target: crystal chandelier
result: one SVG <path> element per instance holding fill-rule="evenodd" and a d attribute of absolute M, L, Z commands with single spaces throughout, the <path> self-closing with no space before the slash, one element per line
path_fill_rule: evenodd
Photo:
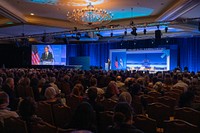
<path fill-rule="evenodd" d="M 90 2 L 89 5 L 87 7 L 80 9 L 74 9 L 72 13 L 68 12 L 67 15 L 69 21 L 78 23 L 84 25 L 91 26 L 104 25 L 109 23 L 110 22 L 111 22 L 113 16 L 112 16 L 111 12 L 109 13 L 104 9 L 100 9 L 94 8 L 94 7 Z"/>

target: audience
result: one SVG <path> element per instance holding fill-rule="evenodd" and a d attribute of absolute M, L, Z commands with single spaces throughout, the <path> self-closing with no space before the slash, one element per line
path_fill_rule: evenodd
<path fill-rule="evenodd" d="M 31 130 L 31 124 L 39 122 L 43 122 L 41 118 L 36 117 L 35 113 L 36 105 L 34 99 L 38 102 L 43 101 L 52 104 L 57 104 L 61 105 L 60 102 L 62 98 L 66 99 L 66 106 L 70 107 L 73 117 L 70 122 L 66 126 L 66 128 L 71 128 L 83 130 L 89 130 L 93 132 L 97 132 L 96 122 L 98 126 L 99 113 L 106 110 L 106 102 L 102 101 L 115 101 L 112 103 L 118 105 L 110 110 L 114 110 L 113 125 L 106 130 L 110 133 L 133 132 L 143 132 L 132 126 L 133 122 L 132 119 L 133 113 L 132 109 L 139 103 L 145 111 L 146 104 L 144 104 L 144 96 L 149 94 L 149 92 L 153 91 L 161 93 L 165 96 L 165 92 L 168 92 L 177 87 L 182 88 L 183 92 L 180 96 L 178 107 L 190 107 L 199 110 L 200 105 L 195 101 L 198 101 L 198 96 L 200 96 L 200 73 L 175 71 L 171 72 L 162 72 L 153 73 L 134 71 L 108 71 L 98 70 L 82 71 L 84 70 L 58 69 L 54 68 L 50 69 L 30 69 L 22 68 L 20 69 L 0 69 L 0 120 L 2 124 L 4 118 L 12 117 L 18 117 L 18 115 L 15 111 L 19 112 L 20 117 L 19 118 L 27 122 L 27 124 L 30 132 Z M 69 100 L 76 100 L 74 103 Z"/>

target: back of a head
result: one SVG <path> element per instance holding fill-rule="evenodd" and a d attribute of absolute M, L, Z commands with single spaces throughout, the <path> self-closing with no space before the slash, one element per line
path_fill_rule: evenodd
<path fill-rule="evenodd" d="M 0 92 L 0 109 L 4 109 L 8 107 L 7 106 L 9 105 L 9 95 L 8 97 L 7 93 L 4 92 Z"/>
<path fill-rule="evenodd" d="M 56 78 L 54 77 L 50 77 L 50 80 L 49 78 L 50 83 L 55 83 L 56 82 Z"/>
<path fill-rule="evenodd" d="M 45 91 L 44 95 L 46 99 L 51 99 L 55 98 L 57 93 L 56 94 L 56 90 L 52 87 L 48 87 Z"/>
<path fill-rule="evenodd" d="M 183 80 L 183 78 L 181 74 L 178 74 L 177 77 L 178 80 Z"/>
<path fill-rule="evenodd" d="M 130 93 L 128 92 L 122 92 L 119 97 L 119 102 L 127 102 L 130 106 L 132 102 L 132 97 Z"/>
<path fill-rule="evenodd" d="M 97 84 L 97 79 L 95 78 L 91 78 L 90 81 L 90 86 L 96 86 Z"/>
<path fill-rule="evenodd" d="M 113 118 L 115 123 L 118 124 L 122 124 L 128 122 L 128 121 L 133 119 L 132 118 L 133 113 L 132 109 L 129 104 L 125 102 L 120 102 L 122 103 L 118 103 L 115 108 L 114 112 L 115 112 L 114 118 Z"/>
<path fill-rule="evenodd" d="M 141 87 L 140 84 L 136 83 L 134 83 L 134 84 L 130 86 L 129 90 L 132 96 L 135 95 L 139 95 L 137 94 L 141 91 Z"/>
<path fill-rule="evenodd" d="M 88 92 L 88 98 L 91 100 L 95 100 L 97 97 L 97 88 L 95 87 L 91 87 L 89 88 L 87 94 Z"/>
<path fill-rule="evenodd" d="M 13 82 L 14 82 L 14 79 L 12 78 L 7 78 L 6 80 L 6 84 L 9 85 Z"/>
<path fill-rule="evenodd" d="M 36 108 L 36 104 L 33 98 L 29 97 L 27 98 L 25 98 L 20 104 L 19 109 L 19 113 L 22 118 L 26 120 L 30 118 L 35 114 Z"/>
<path fill-rule="evenodd" d="M 122 80 L 121 76 L 117 76 L 116 79 L 116 81 L 122 81 Z"/>
<path fill-rule="evenodd" d="M 89 103 L 85 102 L 82 102 L 77 108 L 74 114 L 74 116 L 71 123 L 72 128 L 80 129 L 82 128 L 86 128 L 90 126 L 92 124 L 93 124 L 95 118 L 94 117 L 94 111 L 92 107 Z"/>

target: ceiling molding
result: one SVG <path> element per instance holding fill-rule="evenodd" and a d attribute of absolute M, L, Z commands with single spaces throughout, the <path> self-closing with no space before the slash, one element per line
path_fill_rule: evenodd
<path fill-rule="evenodd" d="M 24 15 L 19 11 L 13 7 L 5 1 L 1 0 L 0 3 L 0 14 L 1 14 L 6 17 L 14 21 L 15 22 L 26 23 L 26 19 Z"/>
<path fill-rule="evenodd" d="M 200 1 L 198 0 L 179 0 L 178 2 L 170 4 L 172 5 L 170 6 L 160 15 L 159 16 L 156 20 L 157 21 L 167 21 L 174 20 L 181 16 L 187 12 L 194 8 L 200 4 Z"/>

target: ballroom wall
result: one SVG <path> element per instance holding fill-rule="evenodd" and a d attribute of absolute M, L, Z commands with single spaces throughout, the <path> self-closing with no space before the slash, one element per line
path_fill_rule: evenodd
<path fill-rule="evenodd" d="M 171 50 L 171 55 L 173 60 L 174 58 L 174 63 L 172 61 L 171 68 L 173 68 L 179 65 L 182 69 L 186 66 L 188 67 L 190 71 L 196 71 L 200 70 L 200 37 L 194 37 L 190 38 L 179 38 L 163 39 L 159 42 L 155 42 L 155 40 L 149 39 L 148 40 L 120 41 L 114 42 L 116 41 L 108 42 L 79 42 L 78 44 L 74 43 L 70 44 L 67 44 L 66 50 L 67 64 L 69 64 L 69 57 L 82 56 L 90 56 L 90 66 L 104 67 L 105 62 L 106 62 L 109 57 L 109 50 L 112 49 L 123 49 L 154 48 L 158 47 L 163 48 L 161 47 L 167 48 Z M 18 46 L 14 43 L 12 44 L 1 44 L 0 47 L 0 65 L 2 66 L 4 63 L 6 67 L 29 67 L 31 62 L 30 59 L 31 54 L 30 53 L 31 51 L 30 44 L 26 46 Z M 176 65 L 172 65 L 174 64 L 178 64 Z"/>

